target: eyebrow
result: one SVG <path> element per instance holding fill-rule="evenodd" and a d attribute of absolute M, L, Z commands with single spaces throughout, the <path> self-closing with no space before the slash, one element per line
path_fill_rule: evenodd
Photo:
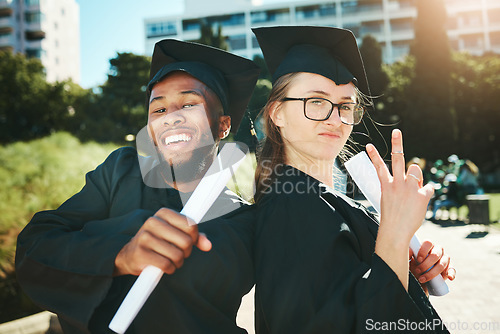
<path fill-rule="evenodd" d="M 307 92 L 306 93 L 306 94 L 310 93 L 314 93 L 319 94 L 326 96 L 330 96 L 331 95 L 326 92 L 321 90 L 311 90 Z M 354 100 L 356 99 L 352 96 L 345 96 L 340 98 L 342 100 Z"/>
<path fill-rule="evenodd" d="M 201 91 L 197 90 L 185 90 L 187 91 L 182 91 L 178 94 L 183 95 L 193 95 L 201 97 L 205 99 L 206 99 L 206 97 Z M 153 102 L 158 101 L 166 98 L 164 97 L 166 96 L 158 96 L 153 98 L 152 98 L 149 104 L 150 106 Z"/>

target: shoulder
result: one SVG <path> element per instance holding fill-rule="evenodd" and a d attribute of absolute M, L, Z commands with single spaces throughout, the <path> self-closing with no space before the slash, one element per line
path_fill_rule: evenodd
<path fill-rule="evenodd" d="M 111 182 L 117 181 L 127 175 L 136 174 L 140 177 L 140 173 L 136 148 L 130 147 L 121 147 L 112 152 L 103 163 L 98 166 L 94 171 L 89 173 L 88 176 L 92 178 L 101 178 L 109 180 Z"/>

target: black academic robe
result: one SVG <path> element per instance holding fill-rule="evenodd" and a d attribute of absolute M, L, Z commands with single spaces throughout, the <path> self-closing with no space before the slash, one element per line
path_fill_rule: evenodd
<path fill-rule="evenodd" d="M 19 235 L 16 254 L 16 270 L 19 283 L 30 298 L 40 306 L 57 314 L 66 333 L 112 333 L 107 327 L 112 317 L 135 280 L 135 276 L 112 277 L 115 256 L 136 233 L 145 221 L 159 209 L 165 207 L 180 211 L 182 206 L 178 191 L 170 188 L 159 189 L 146 186 L 143 181 L 135 149 L 128 147 L 113 152 L 102 165 L 87 174 L 85 187 L 56 210 L 37 213 L 31 221 Z M 236 325 L 235 320 L 241 299 L 253 286 L 253 207 L 245 206 L 220 218 L 209 221 L 199 225 L 199 231 L 206 233 L 213 245 L 212 251 L 205 253 L 194 247 L 191 255 L 173 275 L 165 274 L 126 333 L 247 333 Z M 221 196 L 218 201 L 234 203 L 235 196 Z"/>
<path fill-rule="evenodd" d="M 286 166 L 278 172 L 278 176 L 271 189 L 257 204 L 257 219 L 255 249 L 256 292 L 255 301 L 257 334 L 272 333 L 363 333 L 380 331 L 384 332 L 395 331 L 420 333 L 447 332 L 439 317 L 415 278 L 410 274 L 409 293 L 404 289 L 397 276 L 385 262 L 373 252 L 378 226 L 376 219 L 359 204 L 343 196 L 334 194 L 312 177 L 290 166 Z"/>

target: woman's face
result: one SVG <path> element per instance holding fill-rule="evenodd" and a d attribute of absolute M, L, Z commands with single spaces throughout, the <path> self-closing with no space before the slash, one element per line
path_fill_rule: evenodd
<path fill-rule="evenodd" d="M 316 121 L 305 118 L 303 101 L 287 101 L 277 103 L 275 108 L 271 113 L 272 120 L 280 129 L 285 145 L 285 150 L 288 164 L 295 165 L 317 163 L 323 161 L 332 162 L 345 145 L 352 130 L 352 126 L 342 123 L 339 117 L 338 108 L 335 107 L 329 118 L 323 121 Z M 346 102 L 356 102 L 356 92 L 353 84 L 338 85 L 329 79 L 317 74 L 303 72 L 294 77 L 289 87 L 287 97 L 292 98 L 307 98 L 316 97 L 328 99 L 335 104 Z"/>

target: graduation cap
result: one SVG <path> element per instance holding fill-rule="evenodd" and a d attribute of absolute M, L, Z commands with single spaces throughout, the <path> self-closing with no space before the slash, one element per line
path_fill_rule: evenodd
<path fill-rule="evenodd" d="M 187 42 L 171 39 L 166 39 L 155 43 L 150 72 L 150 81 L 147 88 L 148 97 L 154 85 L 162 80 L 165 76 L 174 71 L 184 71 L 202 82 L 212 90 L 220 99 L 225 115 L 231 116 L 232 132 L 236 132 L 244 114 L 259 75 L 260 69 L 253 61 L 213 47 L 191 42 Z"/>
<path fill-rule="evenodd" d="M 351 31 L 339 28 L 312 26 L 277 26 L 273 27 L 252 28 L 258 41 L 274 83 L 277 79 L 285 74 L 296 72 L 306 72 L 319 74 L 332 80 L 337 84 L 346 84 L 352 81 L 364 94 L 370 94 L 365 70 L 355 37 Z"/>

